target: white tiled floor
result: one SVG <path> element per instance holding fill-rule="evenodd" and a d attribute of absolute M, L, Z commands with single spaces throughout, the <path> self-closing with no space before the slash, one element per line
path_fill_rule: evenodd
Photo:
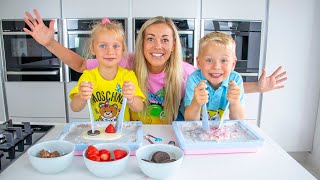
<path fill-rule="evenodd" d="M 290 152 L 289 154 L 298 162 L 307 170 L 316 178 L 319 180 L 320 180 L 320 169 L 315 169 L 317 168 L 312 167 L 312 165 L 306 161 L 308 154 L 308 152 Z"/>
<path fill-rule="evenodd" d="M 299 162 L 302 166 L 310 172 L 313 176 L 319 180 L 320 180 L 320 172 L 317 171 L 317 170 L 306 163 L 302 162 Z"/>

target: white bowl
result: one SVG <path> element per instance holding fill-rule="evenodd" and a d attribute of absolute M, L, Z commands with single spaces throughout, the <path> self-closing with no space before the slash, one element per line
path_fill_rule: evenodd
<path fill-rule="evenodd" d="M 83 156 L 85 164 L 89 171 L 94 175 L 98 177 L 113 177 L 118 175 L 122 172 L 123 172 L 127 165 L 129 158 L 130 154 L 130 150 L 128 146 L 112 143 L 103 143 L 101 144 L 96 144 L 94 145 L 98 150 L 105 149 L 109 151 L 112 159 L 114 159 L 114 156 L 113 151 L 117 149 L 123 150 L 127 152 L 127 155 L 123 158 L 118 160 L 110 161 L 102 161 L 104 162 L 99 161 L 95 161 L 91 160 L 86 157 L 86 153 L 87 149 L 83 151 Z"/>
<path fill-rule="evenodd" d="M 142 147 L 137 150 L 136 155 L 138 162 L 138 164 L 140 168 L 143 173 L 151 178 L 158 179 L 164 179 L 169 177 L 181 167 L 184 155 L 183 151 L 179 148 L 175 146 L 166 144 L 150 144 L 152 145 L 147 145 Z M 165 163 L 158 163 L 148 162 L 141 159 L 151 160 L 153 154 L 158 151 L 162 151 L 165 152 L 169 154 L 171 159 L 176 159 L 176 161 Z"/>
<path fill-rule="evenodd" d="M 55 174 L 61 172 L 71 165 L 74 155 L 75 145 L 72 143 L 67 141 L 55 140 L 51 140 L 53 141 L 48 141 L 36 144 L 30 147 L 27 152 L 29 157 L 30 162 L 34 168 L 38 171 L 42 173 L 49 174 Z M 39 157 L 39 154 L 42 149 L 46 150 L 50 152 L 57 151 L 62 155 L 63 153 L 63 156 L 51 158 L 43 158 Z"/>

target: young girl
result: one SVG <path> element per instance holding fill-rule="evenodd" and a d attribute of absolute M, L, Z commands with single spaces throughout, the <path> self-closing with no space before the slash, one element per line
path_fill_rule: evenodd
<path fill-rule="evenodd" d="M 133 71 L 124 69 L 118 66 L 118 64 L 126 50 L 125 39 L 125 35 L 121 24 L 113 22 L 112 23 L 106 18 L 93 27 L 89 45 L 89 52 L 96 57 L 99 63 L 98 67 L 91 70 L 85 70 L 79 80 L 77 86 L 72 89 L 69 96 L 72 100 L 70 106 L 73 111 L 81 111 L 86 105 L 87 100 L 91 98 L 91 103 L 93 110 L 95 121 L 112 121 L 117 120 L 118 114 L 122 105 L 122 102 L 124 97 L 128 99 L 127 104 L 132 111 L 137 112 L 141 111 L 143 108 L 143 101 L 145 97 L 138 86 L 137 79 Z M 128 108 L 126 108 L 124 119 L 126 121 L 130 120 Z"/>

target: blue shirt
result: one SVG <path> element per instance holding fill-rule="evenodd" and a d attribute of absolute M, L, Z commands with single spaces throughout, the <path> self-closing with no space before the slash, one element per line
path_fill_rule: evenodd
<path fill-rule="evenodd" d="M 223 81 L 218 89 L 214 90 L 214 88 L 210 85 L 208 81 L 207 82 L 207 89 L 209 93 L 209 100 L 207 104 L 207 108 L 209 120 L 220 119 L 223 115 L 226 109 L 227 101 L 228 82 L 229 83 L 232 79 L 239 86 L 241 90 L 240 102 L 243 106 L 244 104 L 244 95 L 243 80 L 240 74 L 234 71 L 232 71 L 228 77 L 228 78 Z M 189 106 L 194 96 L 194 90 L 195 88 L 201 80 L 207 80 L 202 73 L 203 72 L 199 69 L 198 69 L 190 75 L 187 80 L 186 87 L 186 92 L 184 100 L 184 106 Z M 184 113 L 184 108 L 183 111 Z"/>

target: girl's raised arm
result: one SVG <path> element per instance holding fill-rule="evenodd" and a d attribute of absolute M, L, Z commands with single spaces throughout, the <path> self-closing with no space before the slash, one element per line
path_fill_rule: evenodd
<path fill-rule="evenodd" d="M 26 29 L 28 28 L 23 28 L 23 29 L 26 33 L 30 35 L 40 44 L 46 47 L 49 51 L 55 55 L 66 64 L 71 68 L 78 72 L 83 72 L 86 68 L 86 64 L 85 60 L 81 56 L 65 47 L 58 42 L 54 39 L 54 20 L 51 20 L 51 21 L 48 28 L 44 23 L 40 15 L 37 10 L 34 9 L 33 11 L 36 17 L 36 19 L 34 19 L 32 15 L 28 12 L 24 14 L 28 17 L 24 17 L 24 19 L 25 23 L 29 26 L 30 30 Z"/>

